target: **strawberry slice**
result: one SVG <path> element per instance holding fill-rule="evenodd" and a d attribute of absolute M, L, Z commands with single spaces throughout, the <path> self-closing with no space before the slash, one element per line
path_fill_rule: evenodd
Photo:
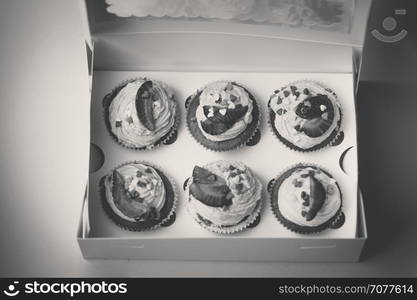
<path fill-rule="evenodd" d="M 136 102 L 135 102 L 137 114 L 140 121 L 148 130 L 153 131 L 155 130 L 155 120 L 153 114 L 153 109 L 152 88 L 153 84 L 152 81 L 145 81 L 140 87 L 137 92 L 136 97 Z"/>
<path fill-rule="evenodd" d="M 320 181 L 317 180 L 314 176 L 315 175 L 310 175 L 310 195 L 302 195 L 302 197 L 308 209 L 304 215 L 304 216 L 308 222 L 314 219 L 317 214 L 321 209 L 326 199 L 326 192 L 323 186 Z"/>
<path fill-rule="evenodd" d="M 322 135 L 329 129 L 332 124 L 334 117 L 334 109 L 332 103 L 326 95 L 319 95 L 307 98 L 304 100 L 297 106 L 296 111 L 296 115 L 306 120 L 301 128 L 297 126 L 296 130 L 304 132 L 307 136 L 312 137 L 318 137 Z"/>
<path fill-rule="evenodd" d="M 208 118 L 200 123 L 204 131 L 212 135 L 218 135 L 225 132 L 229 129 L 246 114 L 248 108 L 246 105 L 245 107 L 238 103 L 234 109 L 230 109 L 217 106 L 209 106 L 207 105 L 203 106 L 203 113 Z"/>
<path fill-rule="evenodd" d="M 227 185 L 224 179 L 209 171 L 203 168 L 196 166 L 193 171 L 193 182 L 190 187 L 190 192 L 192 196 L 201 202 L 208 206 L 213 207 L 222 207 L 231 205 L 233 196 L 230 189 Z"/>

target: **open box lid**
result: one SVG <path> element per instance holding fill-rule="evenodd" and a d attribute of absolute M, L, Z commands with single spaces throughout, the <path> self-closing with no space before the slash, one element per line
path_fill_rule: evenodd
<path fill-rule="evenodd" d="M 301 70 L 305 72 L 353 72 L 352 55 L 354 53 L 355 63 L 359 66 L 371 0 L 194 0 L 82 0 L 87 42 L 91 47 L 94 41 L 94 68 L 100 70 L 164 70 L 205 71 L 296 72 Z"/>

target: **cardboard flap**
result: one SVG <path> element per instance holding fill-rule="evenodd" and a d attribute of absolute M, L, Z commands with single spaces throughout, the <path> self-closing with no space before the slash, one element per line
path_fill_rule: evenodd
<path fill-rule="evenodd" d="M 98 38 L 95 43 L 95 70 L 104 70 L 187 71 L 217 71 L 240 72 L 325 72 L 352 73 L 352 48 L 348 47 L 315 43 L 307 43 L 300 41 L 235 35 L 208 33 L 196 35 L 192 33 L 168 33 L 148 34 L 137 33 L 132 35 L 109 35 L 104 38 Z"/>
<path fill-rule="evenodd" d="M 173 16 L 167 7 L 162 15 L 156 13 L 170 2 L 170 8 L 178 8 L 183 1 L 138 1 L 97 0 L 85 2 L 90 30 L 95 46 L 95 70 L 157 70 L 257 72 L 352 72 L 352 46 L 356 51 L 356 58 L 361 52 L 369 8 L 371 1 L 337 0 L 318 1 L 314 0 L 296 1 L 277 0 L 273 1 L 240 1 L 252 6 L 249 11 L 255 11 L 262 7 L 266 12 L 265 5 L 270 5 L 269 10 L 284 13 L 284 24 L 273 22 L 272 17 L 234 16 L 228 20 L 204 16 L 184 17 L 186 10 Z M 312 25 L 298 12 L 298 24 L 286 24 L 291 21 L 288 4 L 303 7 L 320 6 L 319 11 L 324 9 L 319 5 L 327 5 L 327 10 L 336 5 L 342 9 L 332 17 L 327 16 L 326 25 L 322 19 Z M 212 15 L 225 13 L 223 10 L 215 11 L 210 9 Z M 228 5 L 226 1 L 216 0 L 219 5 Z M 140 9 L 145 10 L 147 16 L 142 16 Z M 202 1 L 190 1 L 197 4 Z M 236 5 L 235 10 L 241 6 Z"/>
<path fill-rule="evenodd" d="M 87 68 L 89 79 L 89 83 L 90 91 L 91 93 L 92 86 L 93 66 L 93 62 L 94 46 L 90 31 L 90 26 L 89 26 L 86 2 L 82 1 L 80 1 L 81 20 L 83 33 L 83 36 L 85 44 L 86 58 Z"/>
<path fill-rule="evenodd" d="M 371 0 L 327 0 L 323 1 L 313 0 L 296 1 L 280 0 L 256 0 L 258 1 L 244 0 L 234 2 L 219 0 L 208 1 L 148 0 L 98 0 L 94 1 L 87 1 L 88 17 L 92 35 L 101 34 L 115 34 L 169 32 L 192 32 L 196 34 L 204 32 L 211 32 L 270 37 L 344 45 L 355 47 L 362 47 L 370 8 Z"/>

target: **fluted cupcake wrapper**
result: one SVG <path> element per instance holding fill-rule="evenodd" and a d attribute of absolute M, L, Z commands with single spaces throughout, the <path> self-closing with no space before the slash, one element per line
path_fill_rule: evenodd
<path fill-rule="evenodd" d="M 233 234 L 244 230 L 252 225 L 256 225 L 259 220 L 262 208 L 263 202 L 262 195 L 263 195 L 262 191 L 259 199 L 256 206 L 251 214 L 243 221 L 235 225 L 224 227 L 217 226 L 213 224 L 209 225 L 205 223 L 198 217 L 198 212 L 189 204 L 191 195 L 189 189 L 192 182 L 191 178 L 188 178 L 184 184 L 186 207 L 188 212 L 199 225 L 209 231 L 220 234 Z M 221 160 L 218 162 L 230 162 L 225 160 Z"/>
<path fill-rule="evenodd" d="M 175 118 L 174 123 L 169 132 L 160 138 L 159 140 L 152 144 L 146 146 L 136 147 L 128 144 L 121 140 L 112 132 L 108 117 L 109 117 L 109 107 L 111 103 L 114 98 L 120 91 L 123 88 L 128 84 L 137 80 L 149 80 L 153 81 L 160 82 L 146 77 L 136 77 L 123 81 L 104 97 L 103 102 L 103 119 L 108 133 L 113 140 L 120 145 L 128 149 L 139 151 L 145 151 L 152 150 L 162 145 L 172 144 L 174 139 L 176 140 L 178 132 L 178 128 L 180 121 L 180 111 L 178 106 L 178 102 L 175 97 L 175 94 L 172 99 L 174 102 L 176 107 L 175 112 Z"/>
<path fill-rule="evenodd" d="M 340 115 L 340 119 L 337 128 L 333 131 L 329 137 L 322 142 L 310 148 L 306 149 L 301 148 L 289 141 L 282 137 L 276 129 L 273 123 L 271 114 L 277 115 L 272 109 L 269 104 L 271 99 L 274 94 L 270 96 L 270 98 L 268 101 L 268 110 L 267 125 L 269 129 L 273 134 L 278 141 L 289 149 L 293 151 L 304 152 L 316 152 L 325 150 L 328 147 L 336 144 L 339 139 L 343 137 L 343 132 L 341 129 L 343 117 L 342 107 L 340 102 L 336 93 L 321 82 L 313 80 L 301 79 L 302 80 L 293 81 L 280 88 L 280 90 L 288 86 L 300 83 L 310 83 L 318 85 L 322 87 L 327 92 L 331 94 L 335 97 L 336 104 L 339 109 Z"/>
<path fill-rule="evenodd" d="M 259 200 L 257 207 L 257 208 L 245 221 L 233 226 L 225 227 L 221 227 L 213 225 L 210 226 L 205 223 L 201 220 L 199 218 L 196 211 L 189 205 L 187 205 L 187 210 L 191 215 L 196 222 L 202 227 L 207 230 L 218 234 L 224 234 L 229 235 L 237 233 L 242 231 L 249 227 L 254 223 L 260 215 L 262 204 L 261 205 L 262 200 Z"/>
<path fill-rule="evenodd" d="M 100 180 L 99 185 L 99 191 L 101 202 L 102 207 L 106 214 L 108 218 L 121 228 L 126 230 L 138 232 L 139 231 L 147 231 L 154 230 L 166 224 L 170 223 L 171 218 L 174 218 L 175 212 L 177 207 L 178 199 L 178 190 L 175 182 L 172 177 L 168 175 L 158 166 L 154 164 L 147 161 L 130 161 L 121 164 L 111 170 L 108 174 L 103 176 Z M 143 164 L 154 168 L 161 177 L 162 180 L 166 179 L 170 185 L 173 194 L 172 205 L 169 211 L 157 224 L 152 226 L 148 226 L 144 225 L 143 227 L 138 223 L 134 223 L 130 221 L 120 222 L 119 218 L 115 217 L 115 212 L 111 208 L 107 202 L 106 193 L 104 185 L 104 180 L 116 170 L 121 167 L 130 164 Z M 132 223 L 132 226 L 127 225 L 128 222 Z M 167 188 L 164 182 L 165 189 Z"/>
<path fill-rule="evenodd" d="M 281 213 L 277 204 L 276 205 L 277 199 L 273 199 L 273 189 L 277 181 L 288 172 L 296 168 L 303 167 L 310 167 L 317 168 L 325 172 L 329 176 L 333 178 L 330 172 L 326 169 L 316 164 L 312 163 L 306 163 L 302 162 L 286 168 L 276 176 L 272 180 L 268 182 L 267 187 L 267 192 L 269 199 L 270 208 L 273 214 L 282 225 L 286 228 L 293 232 L 303 234 L 316 234 L 325 230 L 330 229 L 336 225 L 339 220 L 344 214 L 342 210 L 343 208 L 343 193 L 338 183 L 336 181 L 341 197 L 341 203 L 340 207 L 333 217 L 328 220 L 322 224 L 317 226 L 311 227 L 298 225 L 286 219 Z"/>
<path fill-rule="evenodd" d="M 241 84 L 235 81 L 227 80 L 218 80 L 207 84 L 203 87 L 199 89 L 193 94 L 186 99 L 186 117 L 185 115 L 186 123 L 186 127 L 188 132 L 194 139 L 198 143 L 208 150 L 215 152 L 220 152 L 233 151 L 241 148 L 245 146 L 253 140 L 259 134 L 260 136 L 260 127 L 262 115 L 261 110 L 258 103 L 253 95 Z M 230 82 L 237 85 L 245 90 L 248 94 L 251 99 L 254 103 L 254 108 L 256 109 L 257 117 L 256 124 L 252 125 L 254 121 L 253 121 L 247 126 L 245 130 L 236 137 L 232 139 L 218 142 L 214 142 L 209 140 L 201 133 L 201 138 L 204 140 L 201 140 L 194 135 L 202 132 L 197 123 L 195 128 L 190 128 L 188 117 L 188 112 L 190 104 L 196 96 L 212 83 L 221 81 Z M 232 141 L 237 139 L 241 139 L 241 141 L 231 146 L 221 149 L 213 147 L 209 147 L 205 141 L 208 141 L 208 143 L 216 143 L 226 145 Z M 242 138 L 242 135 L 245 134 L 248 128 L 252 130 L 252 133 L 245 138 Z M 249 127 L 253 126 L 253 130 Z"/>

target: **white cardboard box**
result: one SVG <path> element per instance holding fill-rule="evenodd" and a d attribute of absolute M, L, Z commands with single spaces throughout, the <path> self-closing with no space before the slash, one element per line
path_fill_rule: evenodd
<path fill-rule="evenodd" d="M 367 236 L 363 204 L 357 185 L 357 155 L 355 105 L 354 92 L 370 1 L 355 1 L 353 25 L 349 33 L 286 29 L 271 25 L 239 23 L 154 19 L 103 20 L 99 6 L 84 5 L 83 0 L 82 11 L 90 26 L 86 26 L 86 44 L 94 58 L 94 64 L 89 65 L 92 82 L 91 115 L 91 142 L 98 146 L 104 154 L 104 163 L 97 165 L 92 164 L 77 237 L 83 256 L 87 258 L 213 260 L 266 261 L 271 260 L 294 261 L 357 261 Z M 112 168 L 124 161 L 135 159 L 146 160 L 156 163 L 174 177 L 179 188 L 187 173 L 191 175 L 192 166 L 179 172 L 175 164 L 167 165 L 168 155 L 178 150 L 182 142 L 195 146 L 197 152 L 201 150 L 199 144 L 180 140 L 174 149 L 175 144 L 153 152 L 136 152 L 121 148 L 110 139 L 103 125 L 99 102 L 107 92 L 122 80 L 143 75 L 165 81 L 176 89 L 180 102 L 202 84 L 215 78 L 241 80 L 256 96 L 262 112 L 266 111 L 266 95 L 281 86 L 286 79 L 307 78 L 322 81 L 334 88 L 342 99 L 347 122 L 342 127 L 346 134 L 343 143 L 333 149 L 311 154 L 301 154 L 287 150 L 276 141 L 270 142 L 284 157 L 282 165 L 277 160 L 273 169 L 257 168 L 256 154 L 254 150 L 258 146 L 263 155 L 268 154 L 265 145 L 257 145 L 239 154 L 217 154 L 201 152 L 198 160 L 192 163 L 232 158 L 247 163 L 257 174 L 262 173 L 264 184 L 286 166 L 299 161 L 319 163 L 331 171 L 342 184 L 347 213 L 346 223 L 343 230 L 328 230 L 317 235 L 307 236 L 295 234 L 286 230 L 274 219 L 266 200 L 260 224 L 256 227 L 232 236 L 221 236 L 205 231 L 188 216 L 181 204 L 183 194 L 181 190 L 176 222 L 172 225 L 154 232 L 133 233 L 124 231 L 113 224 L 104 214 L 97 198 L 97 180 Z M 261 143 L 268 143 L 273 136 L 263 124 Z M 185 129 L 180 127 L 179 136 L 190 138 Z M 218 51 L 217 45 L 222 45 L 222 51 Z M 351 149 L 345 157 L 346 149 Z"/>

